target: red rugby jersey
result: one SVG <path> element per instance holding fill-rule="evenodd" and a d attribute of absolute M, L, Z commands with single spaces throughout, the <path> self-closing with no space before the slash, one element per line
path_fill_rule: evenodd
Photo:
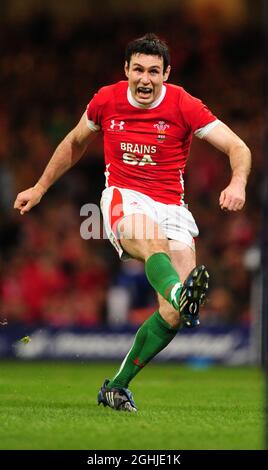
<path fill-rule="evenodd" d="M 135 190 L 145 194 L 157 201 L 168 204 L 182 204 L 184 191 L 183 176 L 193 133 L 203 128 L 217 119 L 205 105 L 198 99 L 192 96 L 181 87 L 170 84 L 163 85 L 161 97 L 149 108 L 140 107 L 131 96 L 127 81 L 121 81 L 115 84 L 101 88 L 89 103 L 87 109 L 88 126 L 95 130 L 102 129 L 104 136 L 104 149 L 106 168 L 106 187 L 113 186 Z"/>

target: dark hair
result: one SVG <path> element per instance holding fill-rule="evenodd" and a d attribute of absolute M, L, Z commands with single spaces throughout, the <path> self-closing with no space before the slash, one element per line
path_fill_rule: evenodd
<path fill-rule="evenodd" d="M 135 39 L 127 44 L 125 52 L 125 59 L 129 65 L 132 55 L 139 53 L 149 55 L 155 55 L 163 58 L 164 73 L 170 63 L 170 56 L 168 47 L 166 43 L 158 38 L 155 34 L 151 33 L 147 33 L 143 37 Z"/>

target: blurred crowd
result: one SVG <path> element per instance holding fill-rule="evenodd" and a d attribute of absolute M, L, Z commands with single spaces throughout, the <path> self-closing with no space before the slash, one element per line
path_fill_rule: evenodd
<path fill-rule="evenodd" d="M 22 217 L 12 209 L 16 193 L 33 185 L 42 172 L 56 145 L 77 122 L 94 92 L 101 86 L 123 79 L 124 46 L 129 40 L 152 30 L 170 44 L 173 70 L 170 81 L 183 86 L 192 94 L 202 99 L 220 119 L 231 127 L 251 148 L 253 156 L 253 170 L 249 181 L 246 208 L 238 213 L 222 213 L 218 205 L 220 191 L 227 185 L 230 175 L 228 159 L 207 144 L 195 139 L 186 173 L 186 199 L 200 229 L 200 235 L 196 242 L 199 261 L 208 266 L 212 279 L 209 300 L 203 310 L 203 325 L 248 324 L 254 313 L 250 298 L 252 281 L 258 262 L 248 262 L 249 254 L 259 242 L 261 226 L 262 157 L 264 133 L 262 39 L 259 29 L 253 25 L 222 32 L 199 21 L 168 13 L 163 14 L 159 23 L 144 17 L 135 18 L 135 22 L 129 22 L 122 11 L 121 17 L 101 18 L 91 16 L 78 23 L 61 23 L 46 13 L 32 17 L 27 24 L 1 25 L 0 58 L 1 79 L 0 136 L 0 258 L 1 320 L 6 319 L 10 323 L 47 324 L 54 326 L 71 326 L 97 327 L 106 324 L 112 325 L 140 324 L 157 306 L 154 292 L 147 282 L 142 264 L 136 261 L 121 263 L 108 240 L 84 240 L 80 234 L 81 217 L 79 208 L 86 203 L 98 203 L 104 186 L 102 146 L 102 138 L 98 139 L 79 163 L 55 185 L 36 208 Z"/>

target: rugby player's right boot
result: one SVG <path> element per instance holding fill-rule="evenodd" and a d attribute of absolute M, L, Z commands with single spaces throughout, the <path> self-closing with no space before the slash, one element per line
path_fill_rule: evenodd
<path fill-rule="evenodd" d="M 110 380 L 106 379 L 103 385 L 100 389 L 97 397 L 98 405 L 102 404 L 106 407 L 107 405 L 115 410 L 121 411 L 136 412 L 138 407 L 136 406 L 131 393 L 128 389 L 124 388 L 110 388 L 112 389 L 106 388 Z"/>
<path fill-rule="evenodd" d="M 175 296 L 177 292 L 173 293 L 175 294 L 172 302 L 174 307 L 179 310 L 180 314 L 180 327 L 192 328 L 196 326 L 200 325 L 199 315 L 199 311 L 200 307 L 204 302 L 208 289 L 209 274 L 205 266 L 201 265 L 194 268 L 190 273 L 184 282 L 180 294 L 178 301 Z"/>

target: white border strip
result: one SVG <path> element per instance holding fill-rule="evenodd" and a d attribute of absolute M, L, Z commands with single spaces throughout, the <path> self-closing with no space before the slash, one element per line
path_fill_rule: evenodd
<path fill-rule="evenodd" d="M 197 129 L 194 133 L 195 136 L 201 139 L 205 137 L 210 131 L 211 130 L 218 125 L 221 121 L 217 119 L 212 122 L 201 128 Z"/>

